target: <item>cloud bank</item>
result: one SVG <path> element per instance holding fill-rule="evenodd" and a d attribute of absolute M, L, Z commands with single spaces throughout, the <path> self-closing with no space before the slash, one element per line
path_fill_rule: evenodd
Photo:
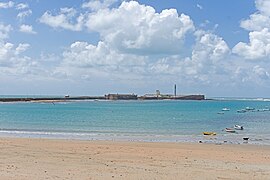
<path fill-rule="evenodd" d="M 93 0 L 84 2 L 78 9 L 71 7 L 61 7 L 58 12 L 46 11 L 39 17 L 37 22 L 50 27 L 54 30 L 69 31 L 76 33 L 96 33 L 100 39 L 95 43 L 90 43 L 92 39 L 76 40 L 65 47 L 60 54 L 56 55 L 57 62 L 52 65 L 45 61 L 25 55 L 27 51 L 31 46 L 27 43 L 14 44 L 7 41 L 12 30 L 10 25 L 0 24 L 0 68 L 11 73 L 27 73 L 34 76 L 58 79 L 64 78 L 72 81 L 93 82 L 97 79 L 106 82 L 110 80 L 127 84 L 149 84 L 157 82 L 158 84 L 175 83 L 184 83 L 193 87 L 209 87 L 223 90 L 224 86 L 237 89 L 240 85 L 246 87 L 254 87 L 259 86 L 270 89 L 269 83 L 270 77 L 269 73 L 270 39 L 270 3 L 266 0 L 255 0 L 257 11 L 252 14 L 240 23 L 240 27 L 249 32 L 249 42 L 238 42 L 235 46 L 229 47 L 226 40 L 212 30 L 203 30 L 195 25 L 190 15 L 179 12 L 175 9 L 165 9 L 158 12 L 153 7 L 142 4 L 136 1 L 122 1 L 118 7 L 116 0 L 105 0 L 99 1 Z M 30 10 L 27 4 L 14 4 L 9 3 L 0 3 L 0 8 L 7 8 L 16 7 L 21 13 L 18 18 L 22 19 L 28 16 L 26 12 Z M 19 26 L 20 32 L 38 35 L 31 24 L 24 23 Z M 197 3 L 197 8 L 203 10 L 202 6 Z"/>

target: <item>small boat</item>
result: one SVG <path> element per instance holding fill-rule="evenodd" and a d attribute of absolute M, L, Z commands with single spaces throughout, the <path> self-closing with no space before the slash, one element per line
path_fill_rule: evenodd
<path fill-rule="evenodd" d="M 236 130 L 243 130 L 244 129 L 243 126 L 239 125 L 235 125 L 234 128 Z"/>
<path fill-rule="evenodd" d="M 230 109 L 228 108 L 223 108 L 222 111 L 230 111 Z"/>
<path fill-rule="evenodd" d="M 250 107 L 246 107 L 245 110 L 250 111 L 255 110 L 255 108 Z"/>
<path fill-rule="evenodd" d="M 244 113 L 248 111 L 244 109 L 243 109 L 239 110 L 236 111 L 239 113 Z"/>
<path fill-rule="evenodd" d="M 224 112 L 219 112 L 216 114 L 224 114 Z"/>
<path fill-rule="evenodd" d="M 230 128 L 225 128 L 225 131 L 231 133 L 235 133 L 236 131 L 234 129 Z"/>
<path fill-rule="evenodd" d="M 203 132 L 203 135 L 216 135 L 216 133 L 214 132 Z"/>

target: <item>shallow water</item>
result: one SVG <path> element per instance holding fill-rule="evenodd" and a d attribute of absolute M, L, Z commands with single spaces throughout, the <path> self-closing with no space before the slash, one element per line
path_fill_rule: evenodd
<path fill-rule="evenodd" d="M 242 137 L 250 137 L 249 143 L 258 144 L 270 144 L 270 111 L 256 111 L 259 109 L 265 109 L 270 107 L 270 101 L 238 100 L 221 100 L 217 101 L 93 101 L 57 103 L 0 103 L 0 136 L 60 138 L 68 139 L 121 140 L 181 142 L 196 142 L 200 140 L 204 142 L 212 142 L 243 143 Z M 239 131 L 235 134 L 230 134 L 223 131 L 227 127 L 232 127 L 236 124 L 243 125 L 245 130 Z M 202 136 L 202 131 L 213 131 L 217 133 L 217 136 L 206 137 Z M 256 109 L 255 111 L 249 111 L 245 113 L 237 113 L 238 110 L 246 107 L 252 107 Z M 225 107 L 230 109 L 230 111 L 224 111 L 224 114 L 217 114 Z"/>

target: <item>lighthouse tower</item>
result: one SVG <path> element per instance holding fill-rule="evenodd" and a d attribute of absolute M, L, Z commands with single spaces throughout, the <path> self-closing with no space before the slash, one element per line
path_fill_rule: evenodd
<path fill-rule="evenodd" d="M 174 86 L 174 96 L 175 98 L 177 94 L 176 91 L 176 83 Z"/>

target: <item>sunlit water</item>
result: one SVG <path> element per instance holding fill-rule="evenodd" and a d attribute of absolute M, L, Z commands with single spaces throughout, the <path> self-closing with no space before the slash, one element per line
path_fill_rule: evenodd
<path fill-rule="evenodd" d="M 270 111 L 258 111 L 270 107 L 270 101 L 238 100 L 224 100 L 220 101 L 96 101 L 78 102 L 54 103 L 0 103 L 0 136 L 5 137 L 30 137 L 76 139 L 89 140 L 117 140 L 140 141 L 192 142 L 196 142 L 200 141 L 206 142 L 225 143 L 243 143 L 242 137 L 250 137 L 249 143 L 254 144 L 270 144 Z M 232 127 L 236 124 L 244 126 L 244 130 L 231 134 L 224 131 L 225 127 Z M 213 131 L 217 133 L 217 136 L 204 137 L 201 133 L 205 131 Z M 245 113 L 237 113 L 238 110 L 246 107 L 252 107 L 256 109 L 255 111 L 249 111 Z M 230 111 L 224 111 L 224 114 L 217 114 L 225 107 L 230 109 Z"/>

